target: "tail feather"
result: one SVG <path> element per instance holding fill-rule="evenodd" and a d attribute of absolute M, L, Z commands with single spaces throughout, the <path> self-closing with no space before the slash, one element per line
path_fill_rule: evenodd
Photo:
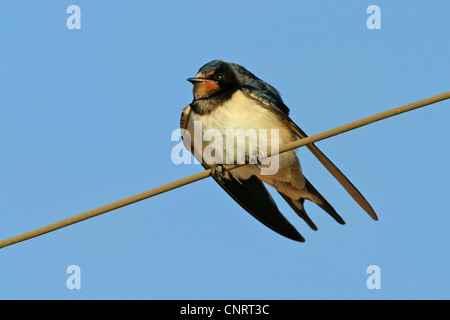
<path fill-rule="evenodd" d="M 306 212 L 303 205 L 305 200 L 304 198 L 299 198 L 301 199 L 297 200 L 292 199 L 280 192 L 279 193 L 297 214 L 300 217 L 314 230 L 318 230 L 317 226 L 314 223 L 310 218 Z"/>
<path fill-rule="evenodd" d="M 325 211 L 339 223 L 341 224 L 345 224 L 345 222 L 342 217 L 338 214 L 328 201 L 321 195 L 309 181 L 305 178 L 306 182 L 306 187 L 309 192 L 315 196 L 320 200 L 320 203 L 314 202 Z"/>
<path fill-rule="evenodd" d="M 342 217 L 338 214 L 328 201 L 321 195 L 309 181 L 305 177 L 306 183 L 306 188 L 312 196 L 310 200 L 314 202 L 332 217 L 340 224 L 346 224 Z M 296 213 L 314 230 L 318 229 L 306 212 L 304 208 L 304 204 L 305 198 L 296 199 L 292 199 L 285 195 L 280 192 L 280 194 Z"/>

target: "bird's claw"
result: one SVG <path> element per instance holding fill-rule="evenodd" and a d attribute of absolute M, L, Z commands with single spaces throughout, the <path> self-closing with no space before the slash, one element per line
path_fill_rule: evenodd
<path fill-rule="evenodd" d="M 254 164 L 259 170 L 261 169 L 260 166 L 262 164 L 259 159 L 258 153 L 259 152 L 255 151 L 248 157 L 247 162 L 247 163 L 252 164 Z"/>
<path fill-rule="evenodd" d="M 226 172 L 224 164 L 214 164 L 211 168 L 211 175 L 219 179 L 223 177 L 223 174 Z"/>

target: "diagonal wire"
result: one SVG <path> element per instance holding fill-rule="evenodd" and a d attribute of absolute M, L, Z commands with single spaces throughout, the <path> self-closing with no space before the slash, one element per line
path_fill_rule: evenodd
<path fill-rule="evenodd" d="M 128 197 L 94 209 L 51 224 L 31 231 L 8 238 L 0 241 L 0 248 L 12 245 L 68 226 L 117 209 L 169 191 L 209 177 L 212 173 L 212 169 L 207 170 L 138 194 Z M 397 115 L 439 102 L 450 98 L 450 91 L 444 93 L 376 114 L 317 134 L 280 146 L 278 153 L 279 154 L 319 141 L 329 138 L 348 131 L 353 130 L 372 123 Z M 231 170 L 242 165 L 228 165 L 223 168 L 219 167 L 219 173 L 222 169 Z M 269 153 L 268 156 L 274 156 Z"/>

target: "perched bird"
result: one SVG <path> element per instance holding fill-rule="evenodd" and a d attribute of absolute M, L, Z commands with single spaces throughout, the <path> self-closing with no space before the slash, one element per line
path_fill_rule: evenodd
<path fill-rule="evenodd" d="M 284 103 L 278 91 L 272 86 L 260 79 L 240 65 L 219 60 L 214 60 L 201 67 L 195 77 L 187 79 L 194 85 L 193 92 L 194 98 L 191 104 L 184 108 L 180 123 L 184 145 L 202 164 L 205 168 L 215 168 L 219 165 L 236 163 L 236 150 L 223 142 L 229 132 L 240 130 L 278 130 L 278 141 L 268 140 L 267 149 L 275 143 L 282 145 L 308 136 L 289 118 L 289 109 Z M 303 175 L 299 160 L 295 152 L 291 151 L 280 154 L 278 160 L 278 167 L 275 173 L 267 175 L 263 174 L 261 161 L 249 162 L 250 158 L 262 158 L 266 151 L 246 146 L 244 158 L 246 164 L 222 174 L 215 170 L 213 177 L 226 192 L 245 209 L 257 219 L 271 229 L 288 238 L 303 242 L 304 239 L 286 218 L 282 215 L 263 182 L 275 188 L 290 206 L 314 231 L 318 229 L 307 214 L 304 205 L 305 199 L 315 203 L 341 224 L 346 223 L 328 202 Z M 355 200 L 374 220 L 378 220 L 376 213 L 367 201 L 356 188 L 334 164 L 313 144 L 306 145 L 314 155 L 341 184 Z M 205 139 L 204 134 L 214 129 L 216 139 Z M 205 149 L 215 149 L 215 155 Z M 227 160 L 220 163 L 217 156 Z"/>

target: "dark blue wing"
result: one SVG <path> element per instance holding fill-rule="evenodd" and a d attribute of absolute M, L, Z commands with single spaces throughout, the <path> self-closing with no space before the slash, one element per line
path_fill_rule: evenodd
<path fill-rule="evenodd" d="M 275 202 L 261 180 L 254 176 L 247 180 L 239 181 L 230 174 L 230 180 L 217 176 L 212 175 L 216 182 L 240 205 L 254 217 L 268 227 L 278 233 L 293 240 L 304 242 L 305 240 L 283 215 L 278 209 Z M 190 112 L 190 105 L 183 109 L 180 121 L 180 127 L 185 130 L 186 128 Z M 202 166 L 206 169 L 211 168 L 207 164 L 203 162 Z M 189 151 L 193 146 L 185 146 Z"/>
<path fill-rule="evenodd" d="M 304 242 L 305 240 L 292 225 L 282 214 L 278 209 L 276 204 L 261 180 L 254 176 L 246 180 L 237 180 L 230 174 L 230 179 L 213 176 L 215 180 L 231 197 L 254 217 L 265 225 L 271 229 L 284 236 L 293 240 Z M 208 165 L 204 164 L 205 169 L 209 169 Z"/>

